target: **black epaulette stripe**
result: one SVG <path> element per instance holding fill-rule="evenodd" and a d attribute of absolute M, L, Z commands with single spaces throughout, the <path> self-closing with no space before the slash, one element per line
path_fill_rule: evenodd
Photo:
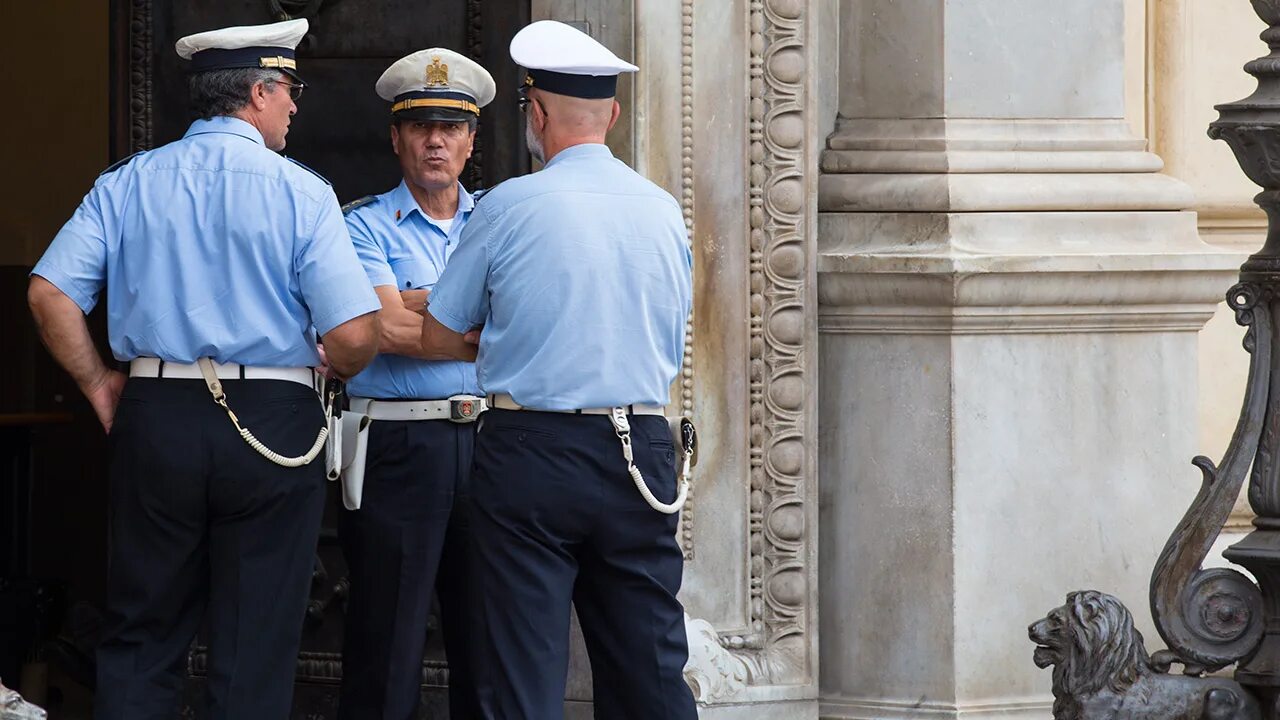
<path fill-rule="evenodd" d="M 302 163 L 291 157 L 285 156 L 285 158 L 294 164 L 306 170 L 320 179 L 327 185 L 331 185 L 331 183 L 321 174 Z"/>
<path fill-rule="evenodd" d="M 347 214 L 356 209 L 372 202 L 376 199 L 377 195 L 367 195 L 342 205 L 341 210 L 344 215 Z"/>
<path fill-rule="evenodd" d="M 143 150 L 131 154 L 117 161 L 109 166 L 100 173 L 100 176 L 108 174 L 126 165 L 135 158 L 145 153 L 147 151 Z"/>

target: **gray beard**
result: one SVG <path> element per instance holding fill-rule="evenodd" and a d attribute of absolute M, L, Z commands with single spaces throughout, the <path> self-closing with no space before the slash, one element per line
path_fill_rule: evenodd
<path fill-rule="evenodd" d="M 525 129 L 525 135 L 527 147 L 531 155 L 540 163 L 545 164 L 544 149 L 543 145 L 540 139 L 535 135 L 530 122 L 526 118 Z"/>

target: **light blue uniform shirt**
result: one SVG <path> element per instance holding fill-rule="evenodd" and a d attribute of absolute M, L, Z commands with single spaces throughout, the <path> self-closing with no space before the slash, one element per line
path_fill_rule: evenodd
<path fill-rule="evenodd" d="M 105 283 L 107 290 L 108 330 L 113 355 L 122 362 L 144 355 L 189 364 L 202 357 L 254 366 L 298 367 L 319 365 L 314 336 L 381 307 L 352 249 L 337 200 L 329 184 L 311 171 L 266 148 L 259 132 L 246 122 L 229 116 L 194 122 L 182 139 L 135 157 L 122 166 L 103 174 L 32 271 L 57 287 L 89 313 Z"/>
<path fill-rule="evenodd" d="M 686 323 L 691 307 L 691 261 L 681 209 L 670 195 L 614 158 L 605 145 L 585 144 L 562 150 L 541 171 L 499 184 L 477 203 L 458 248 L 431 295 L 428 311 L 445 326 L 459 333 L 483 325 L 478 361 L 478 379 L 485 393 L 507 393 L 525 407 L 560 410 L 617 406 L 635 403 L 667 404 L 670 386 L 682 364 Z"/>
<path fill-rule="evenodd" d="M 403 180 L 396 188 L 350 210 L 345 218 L 356 251 L 373 286 L 394 286 L 398 291 L 433 288 L 459 242 L 459 238 L 475 204 L 472 196 L 458 184 L 458 208 L 448 233 L 439 222 L 425 215 Z M 442 399 L 459 394 L 480 394 L 474 363 L 458 361 L 430 361 L 381 352 L 368 367 L 346 385 L 351 396 L 385 399 Z"/>

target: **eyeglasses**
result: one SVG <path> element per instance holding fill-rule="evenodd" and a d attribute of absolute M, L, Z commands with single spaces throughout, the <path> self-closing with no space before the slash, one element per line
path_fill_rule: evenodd
<path fill-rule="evenodd" d="M 286 87 L 292 100 L 296 102 L 300 97 L 303 91 L 306 87 L 306 84 L 301 82 L 295 83 L 291 83 L 280 81 L 275 81 L 280 85 Z"/>
<path fill-rule="evenodd" d="M 533 98 L 529 97 L 527 92 L 527 88 L 521 88 L 518 92 L 517 104 L 519 111 L 526 114 L 531 104 L 538 104 L 542 109 L 544 115 L 548 114 L 545 105 Z"/>

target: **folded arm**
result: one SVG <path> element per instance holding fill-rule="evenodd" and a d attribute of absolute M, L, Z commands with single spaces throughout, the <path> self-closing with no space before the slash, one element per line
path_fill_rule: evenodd
<path fill-rule="evenodd" d="M 477 355 L 480 330 L 472 330 L 466 333 L 458 333 L 443 325 L 429 312 L 424 312 L 420 320 L 420 348 L 422 352 L 438 359 L 454 359 L 475 362 Z"/>
<path fill-rule="evenodd" d="M 447 360 L 452 359 L 474 361 L 476 356 L 476 346 L 466 341 L 466 336 L 458 335 L 461 341 L 452 338 L 428 342 L 424 340 L 424 327 L 425 305 L 418 313 L 406 306 L 406 301 L 415 302 L 414 296 L 406 297 L 407 293 L 413 293 L 421 297 L 417 302 L 425 302 L 429 291 L 419 290 L 399 292 L 392 286 L 385 285 L 374 287 L 383 306 L 382 315 L 381 351 L 426 360 Z"/>

